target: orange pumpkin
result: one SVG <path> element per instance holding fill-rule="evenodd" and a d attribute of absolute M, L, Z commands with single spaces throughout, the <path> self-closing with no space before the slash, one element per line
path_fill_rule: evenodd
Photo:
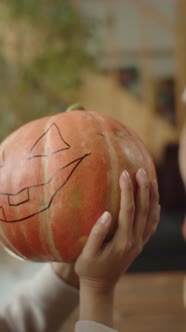
<path fill-rule="evenodd" d="M 36 261 L 64 261 L 69 262 L 77 258 L 86 242 L 88 236 L 92 227 L 100 215 L 106 210 L 111 211 L 113 218 L 112 233 L 116 227 L 120 201 L 119 178 L 122 170 L 127 169 L 133 178 L 139 167 L 144 167 L 150 180 L 156 179 L 156 174 L 154 164 L 150 155 L 142 142 L 135 133 L 119 122 L 107 116 L 94 112 L 75 110 L 75 111 L 62 113 L 54 116 L 42 118 L 28 123 L 7 137 L 0 146 L 0 238 L 5 247 L 20 257 Z"/>

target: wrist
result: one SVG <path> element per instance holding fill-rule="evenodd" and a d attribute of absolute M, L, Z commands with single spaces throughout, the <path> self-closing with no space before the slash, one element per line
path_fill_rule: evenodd
<path fill-rule="evenodd" d="M 113 283 L 103 280 L 96 280 L 89 278 L 80 278 L 80 284 L 82 289 L 86 289 L 89 293 L 93 293 L 99 296 L 103 295 L 108 296 L 114 293 L 114 289 L 115 285 Z"/>
<path fill-rule="evenodd" d="M 106 291 L 101 288 L 101 289 L 95 285 L 91 285 L 84 282 L 80 280 L 80 320 L 87 320 L 94 321 L 112 328 L 113 326 L 113 319 L 114 297 L 114 293 L 113 289 L 108 291 Z"/>

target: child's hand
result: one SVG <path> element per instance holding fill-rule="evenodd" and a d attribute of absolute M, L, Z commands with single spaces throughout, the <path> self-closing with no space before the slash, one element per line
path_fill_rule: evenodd
<path fill-rule="evenodd" d="M 81 254 L 77 260 L 75 266 L 75 270 L 80 279 L 80 285 L 94 289 L 95 292 L 105 293 L 113 289 L 117 281 L 123 272 L 125 272 L 134 260 L 141 252 L 145 244 L 155 232 L 159 222 L 160 214 L 159 195 L 156 183 L 149 183 L 146 173 L 143 169 L 139 169 L 136 175 L 136 179 L 138 186 L 137 195 L 135 200 L 132 182 L 129 173 L 124 171 L 120 177 L 121 199 L 118 226 L 114 235 L 110 242 L 105 244 L 104 240 L 110 228 L 112 217 L 109 212 L 105 212 L 100 218 L 94 226 L 90 234 L 87 242 Z"/>

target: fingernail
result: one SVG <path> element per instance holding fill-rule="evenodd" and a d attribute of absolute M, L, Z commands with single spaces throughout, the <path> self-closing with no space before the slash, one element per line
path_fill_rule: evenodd
<path fill-rule="evenodd" d="M 126 170 L 125 169 L 122 173 L 122 177 L 123 177 L 125 181 L 129 181 L 130 179 L 130 175 L 128 171 Z"/>
<path fill-rule="evenodd" d="M 111 218 L 111 214 L 107 211 L 105 211 L 99 219 L 98 221 L 100 221 L 98 222 L 104 225 L 108 224 L 110 222 Z"/>
<path fill-rule="evenodd" d="M 141 177 L 142 176 L 144 178 L 146 178 L 147 177 L 145 169 L 141 168 L 138 170 L 138 171 Z"/>

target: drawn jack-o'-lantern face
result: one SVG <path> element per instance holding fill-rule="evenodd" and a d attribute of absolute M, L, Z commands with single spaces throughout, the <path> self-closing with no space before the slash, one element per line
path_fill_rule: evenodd
<path fill-rule="evenodd" d="M 72 112 L 66 112 L 50 117 L 46 117 L 30 122 L 7 137 L 0 147 L 0 239 L 6 247 L 18 255 L 32 260 L 47 261 L 53 260 L 71 262 L 77 258 L 85 244 L 92 228 L 96 221 L 105 210 L 111 211 L 113 223 L 108 237 L 112 236 L 117 225 L 120 201 L 119 177 L 124 168 L 131 174 L 135 189 L 136 185 L 135 178 L 136 171 L 140 168 L 145 168 L 150 182 L 156 180 L 155 168 L 151 157 L 143 144 L 132 131 L 117 121 L 101 113 L 78 110 Z"/>
<path fill-rule="evenodd" d="M 61 161 L 61 167 L 57 169 L 54 173 L 49 175 L 49 177 L 46 181 L 38 183 L 33 183 L 15 192 L 4 191 L 2 192 L 0 187 L 0 221 L 10 223 L 19 222 L 30 218 L 49 209 L 56 195 L 67 183 L 77 168 L 86 157 L 90 155 L 90 152 L 83 155 L 78 157 L 73 160 L 69 160 L 69 162 L 64 165 Z M 59 128 L 56 123 L 52 123 L 48 129 L 35 141 L 27 153 L 26 157 L 28 161 L 28 170 L 29 168 L 29 161 L 40 158 L 47 161 L 48 158 L 51 158 L 57 154 L 62 155 L 65 150 L 69 150 L 71 147 L 65 140 L 62 135 Z M 58 136 L 57 145 L 53 151 L 50 151 L 50 146 L 46 151 L 42 151 L 44 146 L 46 150 L 46 142 L 48 134 Z M 3 172 L 3 169 L 7 167 L 6 152 L 7 151 L 3 150 L 0 153 L 0 172 Z M 19 218 L 15 217 L 17 207 L 23 207 L 19 213 Z M 47 198 L 43 199 L 43 195 L 47 192 L 48 193 Z M 29 208 L 23 208 L 29 205 Z"/>

